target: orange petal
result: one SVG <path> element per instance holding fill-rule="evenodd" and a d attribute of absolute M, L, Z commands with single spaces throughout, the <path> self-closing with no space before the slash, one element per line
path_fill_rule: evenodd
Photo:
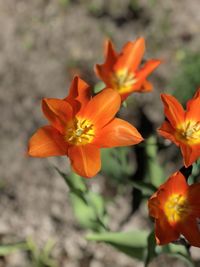
<path fill-rule="evenodd" d="M 159 217 L 163 216 L 163 212 L 160 208 L 160 202 L 158 196 L 158 191 L 156 192 L 152 195 L 148 201 L 148 205 L 149 215 L 150 216 L 156 219 L 159 219 Z"/>
<path fill-rule="evenodd" d="M 197 218 L 200 218 L 200 200 L 199 196 L 200 188 L 200 183 L 196 183 L 189 186 L 188 194 L 187 198 L 191 209 L 192 211 L 192 215 Z"/>
<path fill-rule="evenodd" d="M 145 42 L 144 38 L 138 38 L 136 41 L 132 42 L 127 42 L 123 48 L 121 53 L 120 54 L 116 64 L 115 63 L 114 71 L 116 71 L 120 69 L 127 69 L 131 72 L 132 71 L 134 72 L 138 67 L 141 61 L 145 51 Z"/>
<path fill-rule="evenodd" d="M 120 108 L 121 100 L 120 96 L 118 92 L 112 89 L 105 89 L 102 91 L 94 97 L 92 99 L 85 108 L 84 111 L 79 114 L 82 117 L 91 120 L 92 122 L 95 126 L 95 128 L 101 128 L 105 125 L 110 121 L 111 121 L 119 109 Z"/>
<path fill-rule="evenodd" d="M 176 140 L 175 135 L 175 131 L 174 129 L 169 122 L 165 121 L 164 121 L 160 128 L 157 131 L 159 134 L 165 138 L 170 140 L 178 146 L 179 146 L 179 142 Z"/>
<path fill-rule="evenodd" d="M 113 67 L 116 62 L 118 56 L 111 41 L 110 40 L 106 40 L 105 45 L 105 52 L 104 50 L 105 56 L 105 63 L 101 65 L 97 64 L 95 65 L 94 70 L 97 76 L 105 82 L 107 86 L 109 86 L 111 85 L 110 80 L 111 73 L 113 72 Z"/>
<path fill-rule="evenodd" d="M 111 123 L 107 124 L 100 132 L 96 138 L 94 142 L 94 144 L 100 147 L 108 147 L 125 146 L 132 145 L 140 143 L 143 139 L 142 137 L 135 127 L 123 120 L 116 118 L 114 119 L 113 119 Z"/>
<path fill-rule="evenodd" d="M 72 108 L 70 104 L 63 100 L 51 98 L 47 99 L 46 97 L 42 102 L 42 106 L 43 112 L 46 117 L 54 127 L 62 133 L 64 133 L 65 129 L 66 122 L 72 119 Z"/>
<path fill-rule="evenodd" d="M 91 98 L 91 90 L 89 85 L 83 80 L 80 77 L 76 76 L 73 80 L 70 87 L 69 91 L 69 95 L 64 100 L 68 102 L 73 108 L 73 113 L 75 114 L 81 109 L 79 108 L 84 108 Z"/>
<path fill-rule="evenodd" d="M 112 87 L 111 79 L 112 73 L 111 71 L 106 69 L 106 68 L 101 65 L 96 64 L 94 68 L 94 70 L 98 78 L 99 77 L 108 87 Z"/>
<path fill-rule="evenodd" d="M 46 157 L 53 156 L 66 155 L 67 153 L 67 143 L 64 142 L 64 138 L 63 137 L 57 130 L 50 126 L 45 126 L 39 129 L 38 129 L 36 133 L 30 138 L 28 148 L 28 153 L 30 156 L 37 157 Z"/>
<path fill-rule="evenodd" d="M 195 145 L 192 145 L 190 146 L 186 144 L 181 144 L 181 151 L 183 156 L 184 162 L 185 167 L 188 167 L 194 163 L 200 156 L 200 146 L 199 144 Z"/>
<path fill-rule="evenodd" d="M 106 60 L 106 61 L 104 65 L 105 65 L 111 69 L 112 69 L 112 68 L 115 63 L 118 56 L 117 52 L 115 51 L 113 43 L 112 44 L 111 40 L 106 40 L 104 46 L 104 53 Z"/>
<path fill-rule="evenodd" d="M 159 187 L 158 190 L 153 196 L 154 197 L 158 200 L 160 204 L 160 208 L 163 209 L 164 206 L 169 196 L 170 196 L 173 194 L 179 194 L 183 195 L 187 194 L 188 186 L 188 185 L 185 178 L 182 173 L 178 171 L 178 172 L 173 173 L 168 179 L 168 180 Z"/>
<path fill-rule="evenodd" d="M 189 119 L 196 121 L 200 121 L 200 114 L 199 110 L 200 104 L 200 88 L 199 88 L 192 99 L 187 102 L 187 107 L 186 118 Z"/>
<path fill-rule="evenodd" d="M 75 172 L 81 176 L 88 178 L 90 178 L 96 175 L 99 171 L 101 167 L 100 151 L 101 150 L 96 147 L 92 145 L 88 144 L 90 145 L 80 146 L 73 146 L 69 147 L 68 152 L 69 157 L 71 161 L 72 167 Z"/>
<path fill-rule="evenodd" d="M 185 117 L 185 112 L 182 106 L 175 97 L 172 96 L 167 94 L 161 94 L 161 98 L 163 102 L 164 106 L 164 111 L 165 115 L 174 128 L 176 128 L 176 126 L 184 121 Z"/>
<path fill-rule="evenodd" d="M 185 167 L 188 167 L 196 160 L 193 155 L 192 151 L 192 147 L 188 146 L 190 145 L 185 144 L 181 144 L 180 146 L 182 155 L 183 157 L 183 159 Z"/>
<path fill-rule="evenodd" d="M 198 247 L 200 247 L 200 228 L 199 221 L 197 221 L 197 219 L 192 216 L 188 216 L 188 218 L 183 222 L 185 223 L 180 224 L 179 227 L 180 231 L 188 241 L 190 245 Z"/>
<path fill-rule="evenodd" d="M 157 68 L 161 63 L 161 61 L 160 60 L 152 59 L 153 60 L 148 60 L 144 65 L 136 74 L 137 79 L 138 83 L 142 82 Z"/>
<path fill-rule="evenodd" d="M 155 231 L 156 243 L 159 245 L 164 245 L 169 243 L 178 239 L 180 235 L 180 233 L 169 224 L 164 215 L 163 216 L 161 219 L 156 219 L 155 222 Z"/>
<path fill-rule="evenodd" d="M 161 188 L 165 188 L 169 193 L 169 194 L 173 194 L 173 193 L 177 194 L 181 194 L 183 195 L 187 192 L 188 188 L 188 185 L 184 176 L 180 171 L 173 173 L 169 178 L 164 184 Z"/>
<path fill-rule="evenodd" d="M 149 92 L 153 90 L 153 86 L 152 83 L 147 80 L 145 80 L 142 84 L 141 88 L 141 92 Z"/>

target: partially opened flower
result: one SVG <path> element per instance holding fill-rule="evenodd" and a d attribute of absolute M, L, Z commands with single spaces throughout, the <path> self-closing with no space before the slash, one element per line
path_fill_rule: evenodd
<path fill-rule="evenodd" d="M 73 170 L 80 175 L 86 177 L 92 177 L 101 169 L 100 148 L 122 146 L 132 145 L 141 142 L 143 139 L 137 129 L 125 121 L 114 117 L 120 107 L 121 100 L 119 94 L 112 89 L 107 89 L 92 98 L 91 97 L 89 87 L 84 81 L 77 77 L 72 82 L 68 97 L 62 100 L 56 99 L 43 99 L 42 106 L 43 111 L 50 124 L 39 129 L 32 137 L 29 142 L 28 155 L 35 157 L 46 157 L 51 156 L 66 155 L 70 158 Z"/>
<path fill-rule="evenodd" d="M 108 88 L 112 88 L 116 90 L 120 93 L 122 100 L 123 100 L 129 95 L 134 92 L 148 92 L 152 90 L 152 85 L 148 80 L 147 82 L 147 77 L 155 70 L 162 61 L 154 59 L 148 60 L 141 68 L 140 64 L 145 51 L 145 42 L 143 38 L 139 38 L 135 41 L 129 42 L 128 41 L 122 49 L 121 53 L 117 53 L 114 48 L 112 43 L 110 40 L 106 41 L 105 46 L 105 63 L 101 65 L 95 65 L 95 71 L 98 77 L 105 83 Z"/>
<path fill-rule="evenodd" d="M 148 205 L 149 209 L 149 213 L 155 220 L 155 233 L 156 241 L 158 245 L 163 245 L 176 240 L 182 235 L 186 238 L 189 243 L 194 246 L 200 247 L 200 220 L 199 222 L 200 214 L 200 200 L 199 196 L 200 188 L 200 183 L 194 184 L 189 186 L 186 181 L 185 178 L 181 172 L 176 172 L 162 185 L 160 186 L 158 190 L 149 200 Z"/>
<path fill-rule="evenodd" d="M 188 102 L 186 108 L 186 112 L 182 106 L 177 100 L 177 99 L 170 95 L 164 94 L 160 95 L 164 105 L 164 112 L 167 119 L 162 125 L 158 131 L 162 136 L 170 140 L 180 147 L 184 160 L 185 167 L 187 167 L 197 160 L 200 156 L 200 88 L 198 90 L 192 99 Z"/>

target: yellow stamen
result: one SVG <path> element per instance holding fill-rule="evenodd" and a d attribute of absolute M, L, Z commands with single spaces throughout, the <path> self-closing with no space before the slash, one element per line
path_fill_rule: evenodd
<path fill-rule="evenodd" d="M 65 139 L 68 143 L 75 145 L 84 145 L 90 143 L 91 143 L 94 138 L 95 134 L 94 127 L 93 125 L 89 120 L 80 118 L 76 118 L 68 124 L 66 128 L 66 132 Z"/>
<path fill-rule="evenodd" d="M 170 223 L 175 223 L 181 221 L 185 219 L 189 213 L 189 208 L 188 203 L 186 197 L 180 194 L 172 194 L 167 200 L 164 206 L 164 211 L 167 218 Z"/>
<path fill-rule="evenodd" d="M 189 120 L 179 125 L 177 129 L 177 138 L 187 144 L 195 144 L 200 143 L 200 121 L 195 121 Z"/>
<path fill-rule="evenodd" d="M 113 86 L 113 88 L 119 91 L 119 93 L 124 93 L 129 92 L 132 86 L 132 85 L 136 83 L 136 81 L 134 73 L 130 73 L 129 74 L 128 69 L 123 69 L 114 73 L 111 79 L 111 82 Z"/>

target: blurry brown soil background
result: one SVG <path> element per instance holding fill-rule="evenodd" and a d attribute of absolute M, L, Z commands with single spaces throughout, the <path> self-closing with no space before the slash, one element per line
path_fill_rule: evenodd
<path fill-rule="evenodd" d="M 152 123 L 155 130 L 163 120 L 162 107 L 159 97 L 160 93 L 169 90 L 169 82 L 179 66 L 177 58 L 181 49 L 198 50 L 200 42 L 199 25 L 200 25 L 199 6 L 199 0 L 166 1 L 154 0 L 131 1 L 127 0 L 76 0 L 53 0 L 0 0 L 0 129 L 0 215 L 0 243 L 7 243 L 25 240 L 30 237 L 41 250 L 50 239 L 56 242 L 51 255 L 59 267 L 126 267 L 143 266 L 140 262 L 136 261 L 106 245 L 87 242 L 84 237 L 85 232 L 76 223 L 68 198 L 68 189 L 61 177 L 55 172 L 53 165 L 59 166 L 63 171 L 69 172 L 68 160 L 64 157 L 60 158 L 37 159 L 26 157 L 26 151 L 27 141 L 37 128 L 46 123 L 40 107 L 41 99 L 45 97 L 63 98 L 67 95 L 70 82 L 74 75 L 78 74 L 89 83 L 93 85 L 98 81 L 93 72 L 94 64 L 103 62 L 103 43 L 106 37 L 111 37 L 119 50 L 125 42 L 143 36 L 146 40 L 146 51 L 145 58 L 160 58 L 165 62 L 157 69 L 151 77 L 155 89 L 151 94 L 141 95 L 135 94 L 137 105 Z M 149 223 L 141 209 L 124 223 L 123 221 L 131 210 L 131 189 L 116 195 L 115 186 L 109 184 L 109 178 L 100 174 L 89 182 L 92 190 L 99 192 L 114 200 L 108 207 L 108 211 L 111 217 L 110 224 L 112 230 L 126 230 L 147 228 Z M 0 258 L 0 267 L 30 267 L 35 266 L 25 252 L 20 251 Z M 183 263 L 160 257 L 152 266 L 184 266 Z M 140 123 L 137 118 L 137 112 L 133 106 L 128 119 L 136 125 Z"/>

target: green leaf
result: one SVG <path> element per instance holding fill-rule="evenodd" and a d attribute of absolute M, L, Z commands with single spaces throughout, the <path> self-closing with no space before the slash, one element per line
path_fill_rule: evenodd
<path fill-rule="evenodd" d="M 200 174 L 200 159 L 198 159 L 192 166 L 192 174 L 189 176 L 188 181 L 188 182 L 190 185 L 194 183 L 198 182 Z"/>
<path fill-rule="evenodd" d="M 136 231 L 126 232 L 106 232 L 98 234 L 94 233 L 95 234 L 90 234 L 86 237 L 88 241 L 89 240 L 107 243 L 111 245 L 126 254 L 134 258 L 140 259 L 141 261 L 144 257 L 145 249 L 147 246 L 148 231 L 144 231 L 134 230 Z"/>
<path fill-rule="evenodd" d="M 5 256 L 15 252 L 19 250 L 28 250 L 28 247 L 26 242 L 21 242 L 13 244 L 0 245 L 0 256 Z"/>
<path fill-rule="evenodd" d="M 102 168 L 102 172 L 118 181 L 119 182 L 124 182 L 124 178 L 129 175 L 133 172 L 133 164 L 130 163 L 129 158 L 129 148 L 125 147 L 119 147 L 117 148 L 101 149 Z"/>
<path fill-rule="evenodd" d="M 146 175 L 145 179 L 149 182 L 152 183 L 153 186 L 157 187 L 161 185 L 164 181 L 164 174 L 163 170 L 159 164 L 158 165 L 157 152 L 158 152 L 157 150 L 156 137 L 154 136 L 150 136 L 146 141 L 145 148 L 147 159 Z"/>
<path fill-rule="evenodd" d="M 72 0 L 59 0 L 59 3 L 64 7 L 68 7 L 71 1 Z"/>
<path fill-rule="evenodd" d="M 200 77 L 199 73 L 200 65 L 200 53 L 199 51 L 195 52 L 181 50 L 177 53 L 181 55 L 180 66 L 177 68 L 178 70 L 172 79 L 171 86 L 171 88 L 175 88 L 175 90 L 173 90 L 173 95 L 183 104 L 185 104 L 194 94 L 200 83 Z"/>
<path fill-rule="evenodd" d="M 148 183 L 141 181 L 131 181 L 131 182 L 135 188 L 141 191 L 144 197 L 150 198 L 149 197 L 158 189 L 156 187 L 149 183 Z"/>
<path fill-rule="evenodd" d="M 105 84 L 102 82 L 98 82 L 94 87 L 94 93 L 96 94 L 103 90 L 105 88 Z"/>
<path fill-rule="evenodd" d="M 149 235 L 148 238 L 147 250 L 147 254 L 145 262 L 145 267 L 149 266 L 148 265 L 151 261 L 151 260 L 157 256 L 156 247 L 156 245 L 155 234 L 153 230 Z"/>
<path fill-rule="evenodd" d="M 106 215 L 105 204 L 103 198 L 99 195 L 90 191 L 88 191 L 85 195 L 84 197 L 86 201 L 83 201 L 82 197 L 72 192 L 70 194 L 70 198 L 73 208 L 75 216 L 80 225 L 85 228 L 90 229 L 97 231 L 101 231 L 106 228 L 105 227 L 106 219 Z"/>
<path fill-rule="evenodd" d="M 122 106 L 125 108 L 129 107 L 128 106 L 127 101 L 125 99 L 122 103 Z"/>
<path fill-rule="evenodd" d="M 163 246 L 157 246 L 156 250 L 158 254 L 165 253 L 171 256 L 179 259 L 183 261 L 190 267 L 195 267 L 194 263 L 191 258 L 189 252 L 185 246 L 184 245 L 174 244 L 170 243 L 170 244 Z"/>
<path fill-rule="evenodd" d="M 75 191 L 85 192 L 86 190 L 86 186 L 84 182 L 84 178 L 81 177 L 75 173 L 72 173 L 68 175 L 59 170 L 56 166 L 55 169 L 64 179 L 70 189 L 70 190 L 74 192 Z"/>
<path fill-rule="evenodd" d="M 195 267 L 195 264 L 189 256 L 184 255 L 180 253 L 172 253 L 174 254 L 170 254 L 170 256 L 177 258 L 181 260 L 186 263 L 189 267 Z"/>
<path fill-rule="evenodd" d="M 97 231 L 102 231 L 106 229 L 106 223 L 107 219 L 104 199 L 98 194 L 88 190 L 85 183 L 83 178 L 74 173 L 67 175 L 56 168 L 57 172 L 63 177 L 68 186 L 70 190 L 69 196 L 71 201 L 75 217 L 81 226 L 85 228 L 90 229 Z"/>
<path fill-rule="evenodd" d="M 57 267 L 57 265 L 51 255 L 54 247 L 55 246 L 55 242 L 52 240 L 48 240 L 46 244 L 45 244 L 43 248 L 39 248 L 36 244 L 32 239 L 30 236 L 27 240 L 27 245 L 32 265 L 36 267 Z"/>

